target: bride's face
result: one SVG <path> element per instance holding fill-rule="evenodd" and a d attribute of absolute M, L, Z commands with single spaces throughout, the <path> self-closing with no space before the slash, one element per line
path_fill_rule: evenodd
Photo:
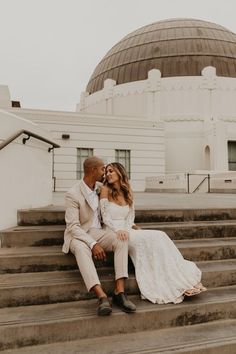
<path fill-rule="evenodd" d="M 117 182 L 119 182 L 119 177 L 116 171 L 112 166 L 108 166 L 106 170 L 106 177 L 107 181 L 109 184 L 113 184 Z"/>

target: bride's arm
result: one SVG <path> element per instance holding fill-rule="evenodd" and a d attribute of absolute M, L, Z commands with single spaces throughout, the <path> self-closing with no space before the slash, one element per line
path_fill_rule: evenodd
<path fill-rule="evenodd" d="M 101 187 L 100 196 L 100 207 L 102 219 L 103 223 L 115 232 L 117 231 L 115 227 L 109 211 L 108 194 L 108 189 L 106 186 L 102 186 L 104 187 Z"/>
<path fill-rule="evenodd" d="M 132 206 L 129 207 L 129 212 L 126 218 L 126 228 L 129 230 L 133 228 L 133 226 L 135 226 L 134 222 L 135 216 L 134 201 L 132 205 Z"/>

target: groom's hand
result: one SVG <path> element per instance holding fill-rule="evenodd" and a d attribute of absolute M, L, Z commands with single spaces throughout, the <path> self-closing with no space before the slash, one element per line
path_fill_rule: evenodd
<path fill-rule="evenodd" d="M 92 251 L 92 253 L 93 257 L 97 260 L 106 260 L 106 254 L 103 248 L 97 243 L 93 246 Z"/>

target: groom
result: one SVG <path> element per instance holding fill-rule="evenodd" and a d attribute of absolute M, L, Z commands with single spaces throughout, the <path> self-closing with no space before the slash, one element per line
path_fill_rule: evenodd
<path fill-rule="evenodd" d="M 65 216 L 66 224 L 66 228 L 64 236 L 64 244 L 62 249 L 65 254 L 70 251 L 75 255 L 78 266 L 88 291 L 93 291 L 99 299 L 97 313 L 102 316 L 108 315 L 112 312 L 112 308 L 106 294 L 101 286 L 93 260 L 106 260 L 106 255 L 105 251 L 114 251 L 115 287 L 113 300 L 124 312 L 135 312 L 137 307 L 127 298 L 124 292 L 124 279 L 128 277 L 127 269 L 128 267 L 128 241 L 119 240 L 114 232 L 106 229 L 102 227 L 101 223 L 99 205 L 99 199 L 97 193 L 97 188 L 103 179 L 105 170 L 104 162 L 99 158 L 94 156 L 87 158 L 84 162 L 84 178 L 78 182 L 70 189 L 66 195 L 66 211 Z"/>

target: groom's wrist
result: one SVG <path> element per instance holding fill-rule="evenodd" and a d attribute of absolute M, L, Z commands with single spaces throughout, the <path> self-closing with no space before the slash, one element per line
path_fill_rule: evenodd
<path fill-rule="evenodd" d="M 97 242 L 95 241 L 93 242 L 92 242 L 89 246 L 91 250 L 92 250 L 96 243 L 97 245 Z"/>

